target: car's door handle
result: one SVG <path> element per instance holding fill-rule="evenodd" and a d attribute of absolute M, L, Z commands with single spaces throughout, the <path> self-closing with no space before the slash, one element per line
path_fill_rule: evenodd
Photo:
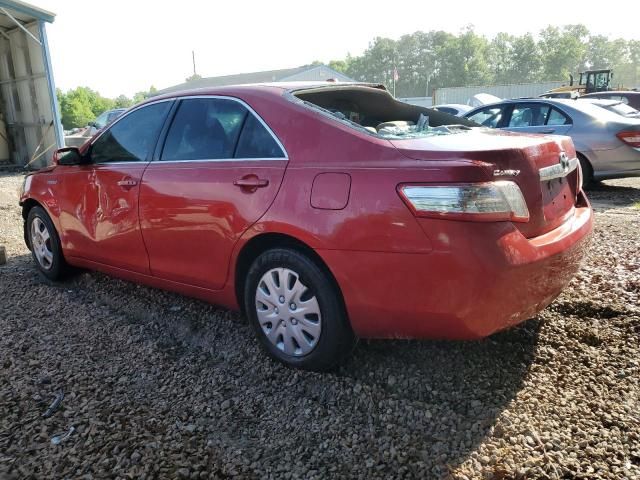
<path fill-rule="evenodd" d="M 255 176 L 248 176 L 234 181 L 234 185 L 238 186 L 242 188 L 253 189 L 265 187 L 269 186 L 269 180 L 259 178 Z"/>
<path fill-rule="evenodd" d="M 123 187 L 132 187 L 137 185 L 137 181 L 129 178 L 130 179 L 124 179 L 117 182 L 117 185 Z"/>
<path fill-rule="evenodd" d="M 541 133 L 548 134 L 554 133 L 555 129 L 544 129 L 546 130 L 541 130 Z"/>

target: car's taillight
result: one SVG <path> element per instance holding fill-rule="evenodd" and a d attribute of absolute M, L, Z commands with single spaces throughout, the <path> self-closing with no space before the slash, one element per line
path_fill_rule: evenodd
<path fill-rule="evenodd" d="M 398 191 L 405 202 L 416 216 L 444 218 L 475 221 L 510 221 L 525 222 L 529 220 L 529 213 L 526 202 L 518 185 L 510 181 L 497 181 L 482 183 L 435 185 L 418 185 L 404 184 L 399 187 Z"/>
<path fill-rule="evenodd" d="M 622 131 L 616 134 L 619 139 L 627 144 L 632 147 L 636 148 L 640 148 L 640 131 Z"/>

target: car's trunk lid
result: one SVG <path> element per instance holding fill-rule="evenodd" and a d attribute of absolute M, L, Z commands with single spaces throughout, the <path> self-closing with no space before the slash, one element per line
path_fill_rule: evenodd
<path fill-rule="evenodd" d="M 487 180 L 509 180 L 518 184 L 526 200 L 531 219 L 525 223 L 515 223 L 526 237 L 534 237 L 545 233 L 557 227 L 572 215 L 579 188 L 579 177 L 575 150 L 570 137 L 513 134 L 515 133 L 481 129 L 476 129 L 447 135 L 427 136 L 422 138 L 400 139 L 390 139 L 391 143 L 406 156 L 413 159 L 429 161 L 458 160 L 462 158 L 470 161 L 477 162 L 487 167 Z M 465 182 L 464 178 L 451 178 L 451 182 Z"/>

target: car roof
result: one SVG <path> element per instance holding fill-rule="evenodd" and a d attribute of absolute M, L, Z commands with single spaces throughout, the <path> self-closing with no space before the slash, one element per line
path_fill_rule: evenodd
<path fill-rule="evenodd" d="M 143 103 L 151 102 L 163 99 L 199 95 L 231 95 L 245 93 L 255 93 L 262 92 L 276 94 L 279 96 L 284 92 L 291 92 L 299 90 L 315 89 L 320 88 L 335 88 L 337 89 L 349 87 L 365 87 L 379 89 L 386 91 L 386 87 L 382 84 L 377 83 L 357 82 L 317 81 L 298 81 L 294 82 L 269 82 L 252 84 L 232 85 L 213 87 L 208 87 L 178 91 L 151 97 Z"/>
<path fill-rule="evenodd" d="M 500 101 L 487 104 L 472 108 L 474 111 L 488 107 L 489 107 L 507 104 L 524 103 L 548 103 L 553 104 L 573 106 L 575 103 L 575 99 L 544 98 L 531 97 L 524 97 L 520 98 L 510 99 L 505 99 Z"/>
<path fill-rule="evenodd" d="M 456 108 L 470 109 L 474 107 L 472 107 L 468 105 L 455 103 L 452 103 L 448 104 L 442 104 L 434 105 L 434 106 L 430 108 L 433 108 L 445 107 Z"/>

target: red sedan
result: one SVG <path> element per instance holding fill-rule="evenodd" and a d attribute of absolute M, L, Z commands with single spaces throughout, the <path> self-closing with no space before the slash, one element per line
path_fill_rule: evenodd
<path fill-rule="evenodd" d="M 478 339 L 528 319 L 552 302 L 578 269 L 592 228 L 592 212 L 581 185 L 579 164 L 570 138 L 516 134 L 476 128 L 469 120 L 397 101 L 382 87 L 367 84 L 303 83 L 228 87 L 179 93 L 152 99 L 129 110 L 80 149 L 69 147 L 58 151 L 51 166 L 27 177 L 21 197 L 26 240 L 41 273 L 54 280 L 72 266 L 98 270 L 135 282 L 176 291 L 234 309 L 239 307 L 249 318 L 263 347 L 275 358 L 292 366 L 320 370 L 332 367 L 349 353 L 357 337 Z"/>

